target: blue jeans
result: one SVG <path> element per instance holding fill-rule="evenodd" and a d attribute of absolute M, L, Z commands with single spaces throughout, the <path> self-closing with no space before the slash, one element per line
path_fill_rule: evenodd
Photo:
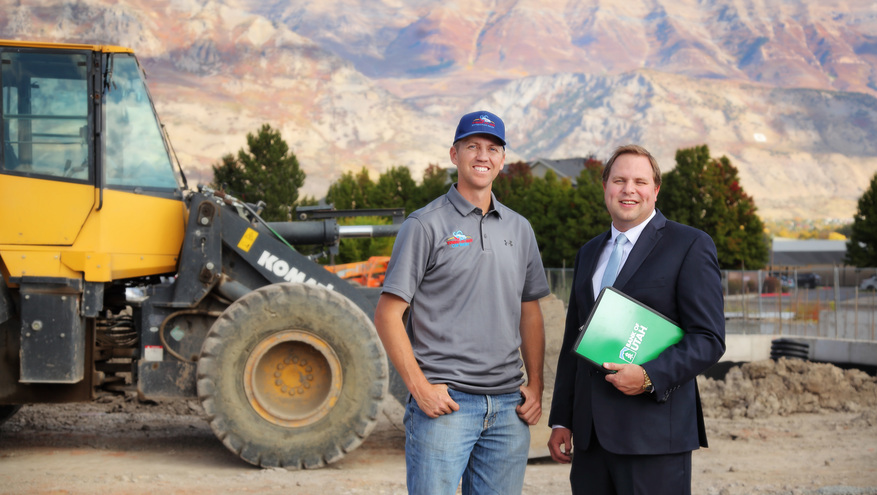
<path fill-rule="evenodd" d="M 514 408 L 524 400 L 519 392 L 497 395 L 475 395 L 449 389 L 449 396 L 461 406 L 458 411 L 430 419 L 419 407 L 413 397 L 408 401 L 404 418 L 406 433 L 406 460 L 408 493 L 414 495 L 453 495 L 462 478 L 462 494 L 493 494 L 508 495 L 522 492 L 524 473 L 528 456 L 530 440 L 529 426 L 517 416 Z"/>

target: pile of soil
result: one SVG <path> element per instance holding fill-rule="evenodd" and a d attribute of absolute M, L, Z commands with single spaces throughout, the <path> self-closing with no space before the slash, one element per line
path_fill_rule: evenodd
<path fill-rule="evenodd" d="M 782 357 L 777 360 L 755 361 L 732 367 L 721 381 L 703 377 L 698 378 L 705 416 L 716 418 L 762 418 L 774 415 L 787 416 L 797 413 L 822 413 L 830 411 L 854 413 L 867 413 L 872 421 L 877 419 L 877 379 L 858 369 L 842 369 L 829 363 L 820 363 Z"/>

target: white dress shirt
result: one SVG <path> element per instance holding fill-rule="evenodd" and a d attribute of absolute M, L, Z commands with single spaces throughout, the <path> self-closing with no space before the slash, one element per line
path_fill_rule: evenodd
<path fill-rule="evenodd" d="M 650 216 L 642 223 L 624 232 L 617 230 L 613 224 L 611 227 L 611 238 L 605 245 L 602 250 L 592 280 L 594 297 L 597 297 L 601 288 L 601 282 L 613 248 L 615 240 L 619 234 L 624 234 L 628 241 L 623 247 L 623 252 L 621 262 L 619 266 L 619 274 L 623 267 L 632 249 L 646 226 L 657 213 L 654 209 Z"/>

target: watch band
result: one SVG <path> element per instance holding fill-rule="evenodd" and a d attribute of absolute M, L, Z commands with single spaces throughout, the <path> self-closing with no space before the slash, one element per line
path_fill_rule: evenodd
<path fill-rule="evenodd" d="M 649 393 L 653 392 L 655 388 L 648 374 L 644 368 L 642 368 L 643 373 L 644 381 L 642 388 L 642 390 Z"/>

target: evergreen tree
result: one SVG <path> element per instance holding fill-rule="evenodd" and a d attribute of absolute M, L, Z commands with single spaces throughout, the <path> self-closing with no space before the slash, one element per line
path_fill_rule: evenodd
<path fill-rule="evenodd" d="M 240 168 L 233 154 L 227 154 L 221 158 L 221 163 L 217 165 L 212 166 L 213 172 L 213 180 L 211 186 L 218 190 L 222 190 L 242 200 L 247 200 L 243 196 L 248 185 L 246 177 L 241 167 Z"/>
<path fill-rule="evenodd" d="M 727 157 L 711 159 L 707 145 L 678 150 L 676 154 L 676 168 L 662 176 L 663 183 L 656 205 L 668 219 L 698 228 L 711 235 L 716 245 L 720 267 L 725 269 L 746 267 L 754 269 L 763 267 L 768 260 L 769 250 L 768 241 L 764 233 L 764 224 L 757 215 L 754 200 L 744 192 L 739 182 L 738 172 Z"/>
<path fill-rule="evenodd" d="M 869 187 L 859 199 L 857 209 L 850 230 L 845 259 L 845 263 L 859 267 L 872 267 L 877 266 L 877 173 L 872 177 Z"/>
<path fill-rule="evenodd" d="M 264 124 L 256 135 L 247 134 L 248 151 L 240 149 L 236 157 L 229 154 L 223 157 L 221 163 L 212 167 L 214 174 L 213 187 L 224 188 L 231 194 L 242 200 L 252 203 L 264 201 L 266 205 L 260 216 L 267 221 L 288 221 L 299 197 L 299 189 L 304 185 L 305 173 L 300 168 L 297 158 L 290 152 L 287 144 L 281 137 L 279 131 L 272 129 L 269 124 Z"/>

